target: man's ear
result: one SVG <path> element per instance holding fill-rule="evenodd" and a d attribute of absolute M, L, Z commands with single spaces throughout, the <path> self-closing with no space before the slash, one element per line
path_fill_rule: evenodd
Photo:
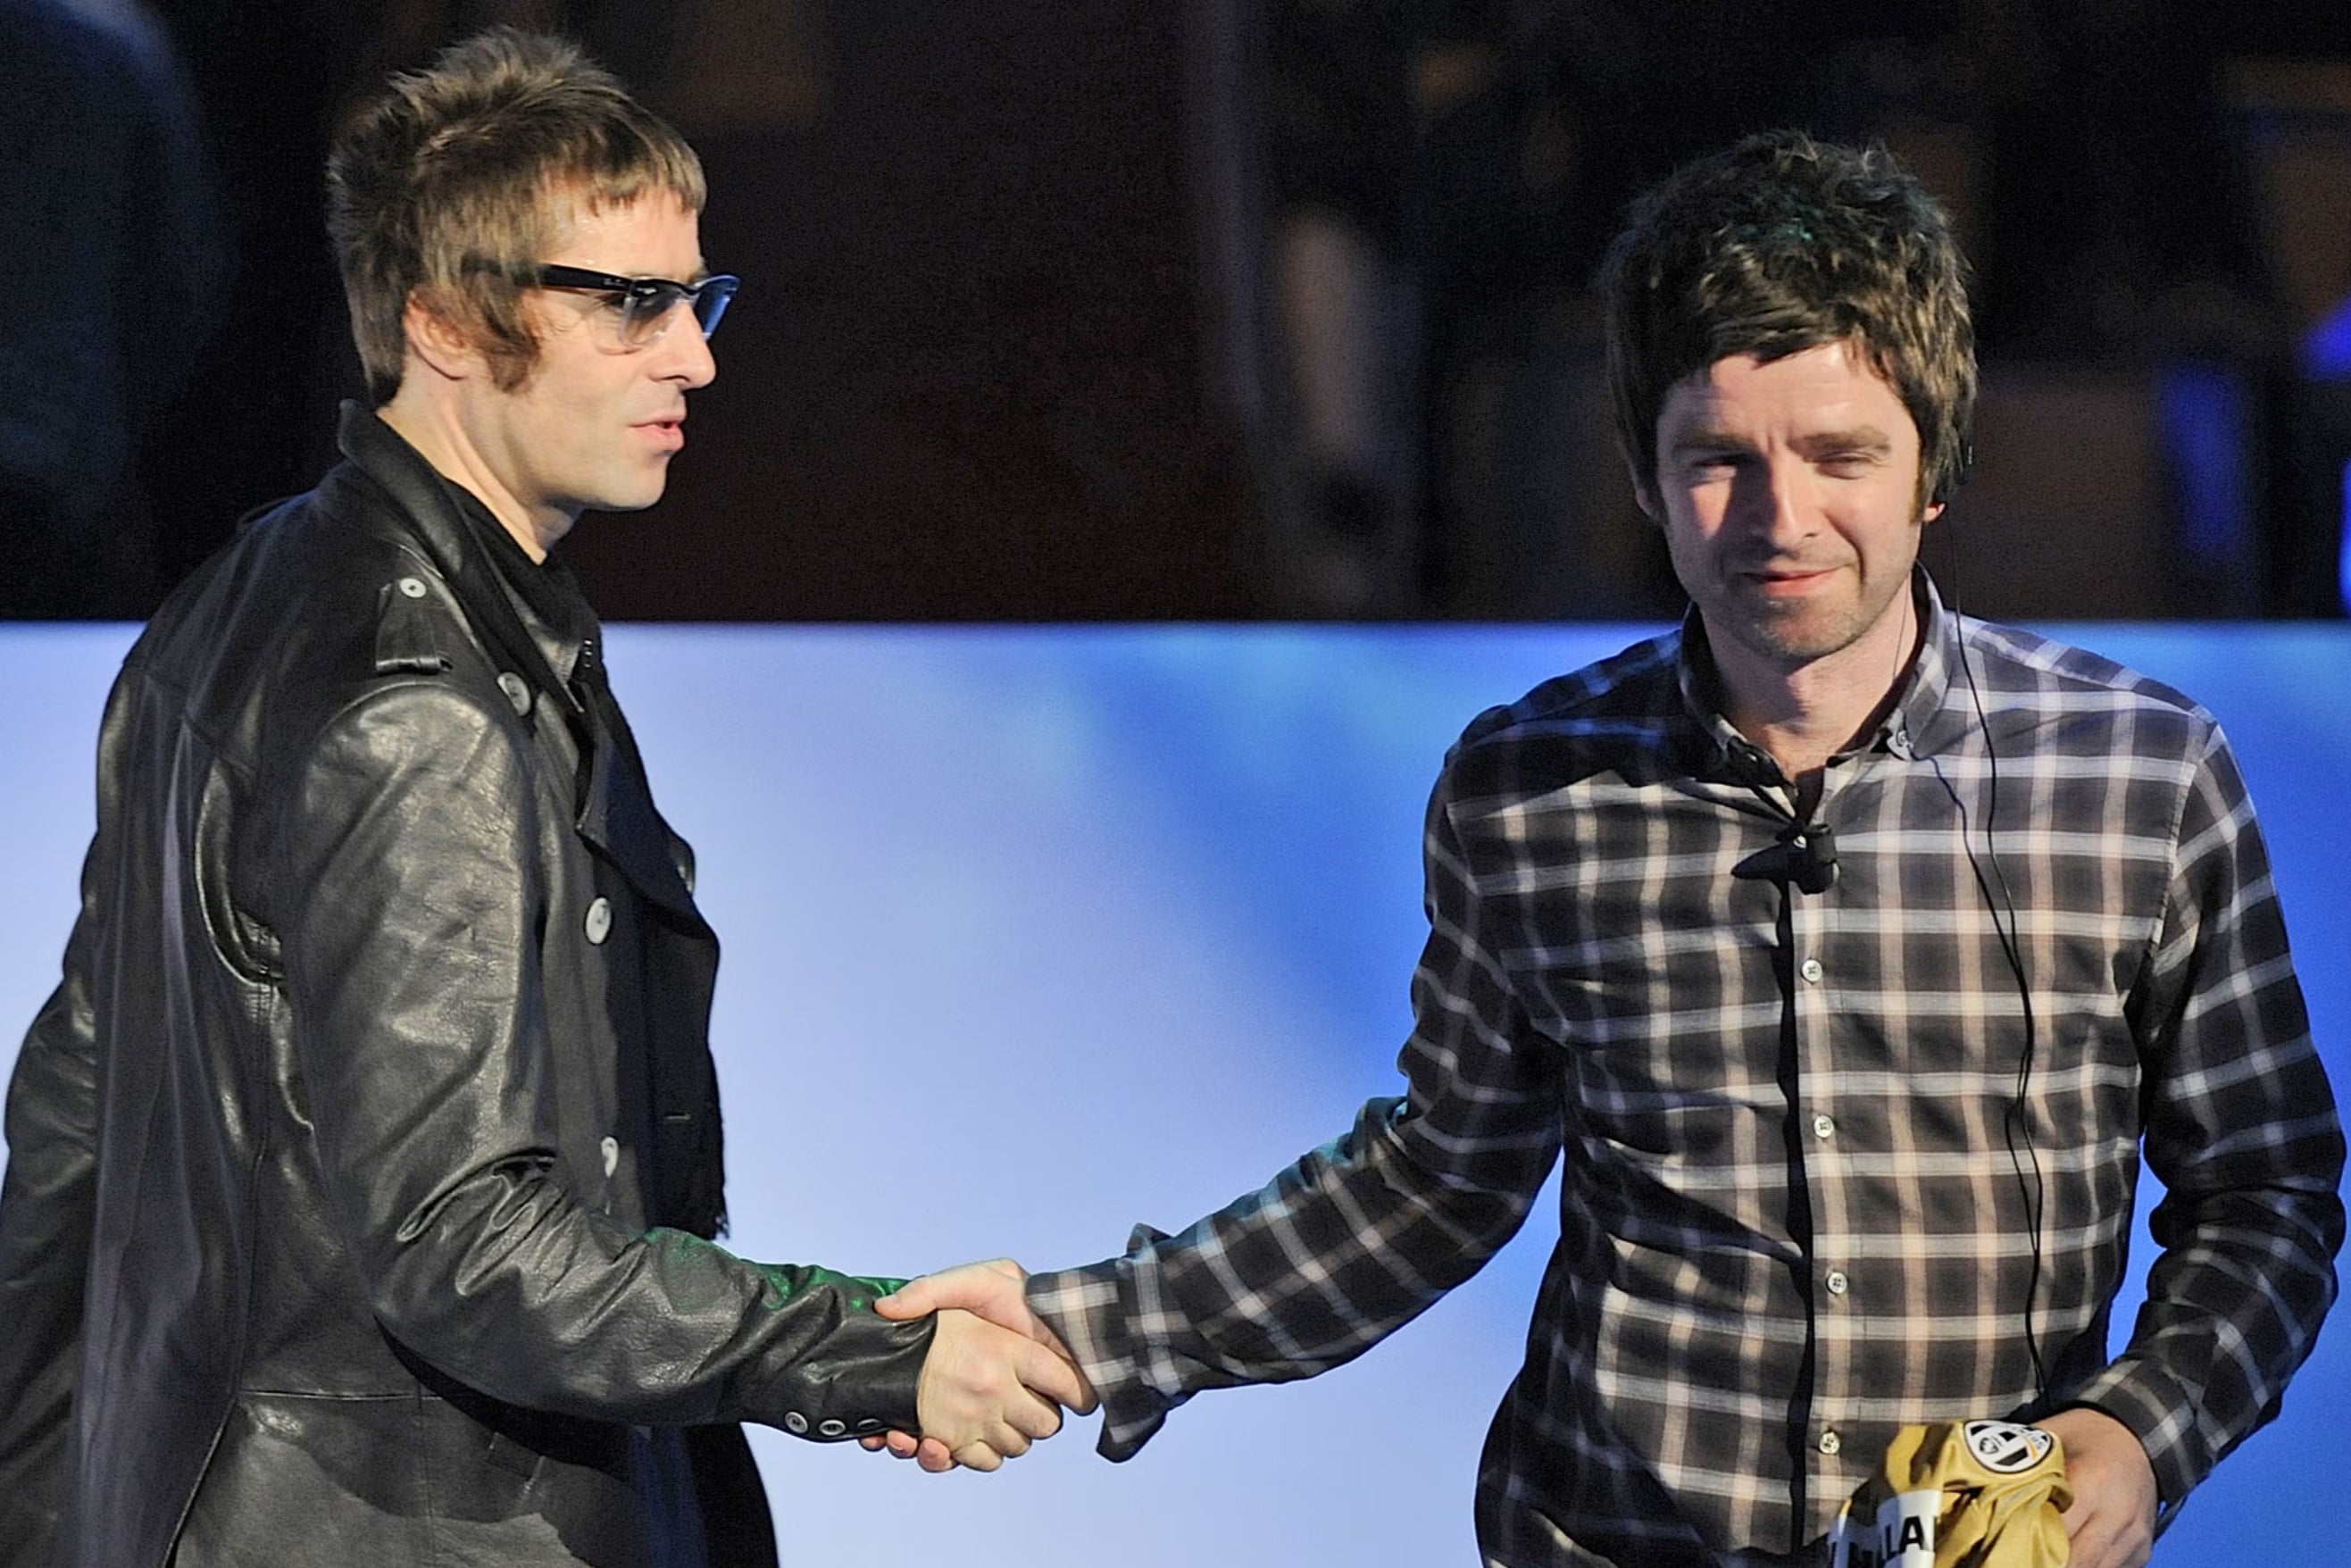
<path fill-rule="evenodd" d="M 1921 519 L 1921 527 L 1933 522 L 1945 513 L 1948 504 L 1941 501 L 1932 501 L 1924 508 Z"/>
<path fill-rule="evenodd" d="M 1628 462 L 1628 467 L 1635 500 L 1641 512 L 1654 524 L 1662 526 L 1663 520 L 1661 500 L 1653 476 L 1644 475 Z"/>
<path fill-rule="evenodd" d="M 403 329 L 410 354 L 432 372 L 444 380 L 456 381 L 477 378 L 486 373 L 487 362 L 470 337 L 447 317 L 424 301 L 418 293 L 411 293 L 403 313 Z"/>

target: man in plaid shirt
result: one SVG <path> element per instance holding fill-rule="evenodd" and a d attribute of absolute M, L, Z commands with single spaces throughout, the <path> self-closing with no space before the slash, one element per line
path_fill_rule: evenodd
<path fill-rule="evenodd" d="M 1961 476 L 1976 382 L 1961 263 L 1933 201 L 1889 159 L 1785 134 L 1754 139 L 1677 173 L 1639 205 L 1604 276 L 1613 393 L 1636 487 L 1694 603 L 1679 628 L 1479 716 L 1448 757 L 1426 820 L 1427 946 L 1416 975 L 1405 1097 L 1372 1101 L 1348 1134 L 1175 1239 L 1141 1230 L 1124 1258 L 1026 1280 L 1012 1264 L 977 1265 L 910 1287 L 886 1311 L 974 1307 L 1062 1348 L 1102 1396 L 1104 1454 L 1123 1459 L 1197 1390 L 1309 1375 L 1357 1355 L 1475 1270 L 1516 1231 L 1563 1146 L 1561 1238 L 1537 1305 L 1528 1359 L 1492 1424 L 1478 1489 L 1480 1548 L 1492 1565 L 1817 1563 L 1834 1512 L 1905 1423 L 2004 1416 L 2036 1420 L 2064 1438 L 2075 1500 L 2065 1519 L 2079 1568 L 2145 1563 L 2158 1518 L 2272 1415 L 2335 1295 L 2343 1139 L 2294 974 L 2262 839 L 2230 748 L 2210 716 L 2180 695 L 2085 652 L 1956 615 L 1917 566 L 1917 542 Z M 2162 1249 L 2126 1348 L 2108 1354 L 2108 1310 L 2123 1274 L 2142 1141 L 2168 1193 L 2151 1220 Z"/>

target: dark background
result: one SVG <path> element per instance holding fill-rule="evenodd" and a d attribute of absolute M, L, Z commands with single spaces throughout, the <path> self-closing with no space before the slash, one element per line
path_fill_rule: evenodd
<path fill-rule="evenodd" d="M 139 615 L 256 504 L 306 487 L 330 456 L 334 406 L 357 382 L 319 218 L 319 172 L 331 126 L 385 74 L 494 19 L 569 30 L 690 136 L 710 170 L 705 254 L 746 280 L 667 499 L 643 515 L 588 519 L 564 548 L 607 616 L 636 619 L 1011 620 L 1655 616 L 1678 603 L 1609 441 L 1587 280 L 1626 198 L 1679 161 L 1770 124 L 1887 141 L 1947 200 L 1975 260 L 1986 381 L 1977 471 L 1928 556 L 1970 609 L 2017 617 L 2339 616 L 2351 373 L 2351 27 L 2338 1 L 1921 0 L 1916 5 L 1340 0 L 1041 0 L 326 5 L 325 0 L 157 0 L 148 7 L 0 1 L 0 615 Z"/>

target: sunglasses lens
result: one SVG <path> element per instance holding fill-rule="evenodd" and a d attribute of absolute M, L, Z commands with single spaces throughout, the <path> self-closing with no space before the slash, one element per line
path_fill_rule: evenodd
<path fill-rule="evenodd" d="M 664 279 L 638 279 L 623 293 L 613 296 L 620 308 L 620 333 L 623 345 L 632 349 L 644 348 L 663 337 L 681 304 L 690 308 L 705 338 L 715 330 L 739 283 L 732 276 L 719 276 L 690 287 Z"/>
<path fill-rule="evenodd" d="M 737 287 L 737 280 L 731 277 L 721 276 L 707 279 L 699 286 L 693 301 L 695 312 L 702 333 L 706 339 L 714 332 L 726 312 Z"/>
<path fill-rule="evenodd" d="M 627 296 L 622 318 L 622 332 L 624 342 L 632 348 L 646 346 L 660 337 L 671 312 L 686 298 L 684 290 L 674 284 L 649 282 L 642 283 Z"/>

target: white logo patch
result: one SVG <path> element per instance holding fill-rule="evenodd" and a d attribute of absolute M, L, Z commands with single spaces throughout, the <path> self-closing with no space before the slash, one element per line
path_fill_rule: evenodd
<path fill-rule="evenodd" d="M 2032 1470 L 2051 1452 L 2054 1441 L 2050 1434 L 2035 1427 L 1996 1421 L 1973 1421 L 1965 1425 L 1964 1433 L 1969 1450 L 1988 1469 L 2006 1476 Z"/>

